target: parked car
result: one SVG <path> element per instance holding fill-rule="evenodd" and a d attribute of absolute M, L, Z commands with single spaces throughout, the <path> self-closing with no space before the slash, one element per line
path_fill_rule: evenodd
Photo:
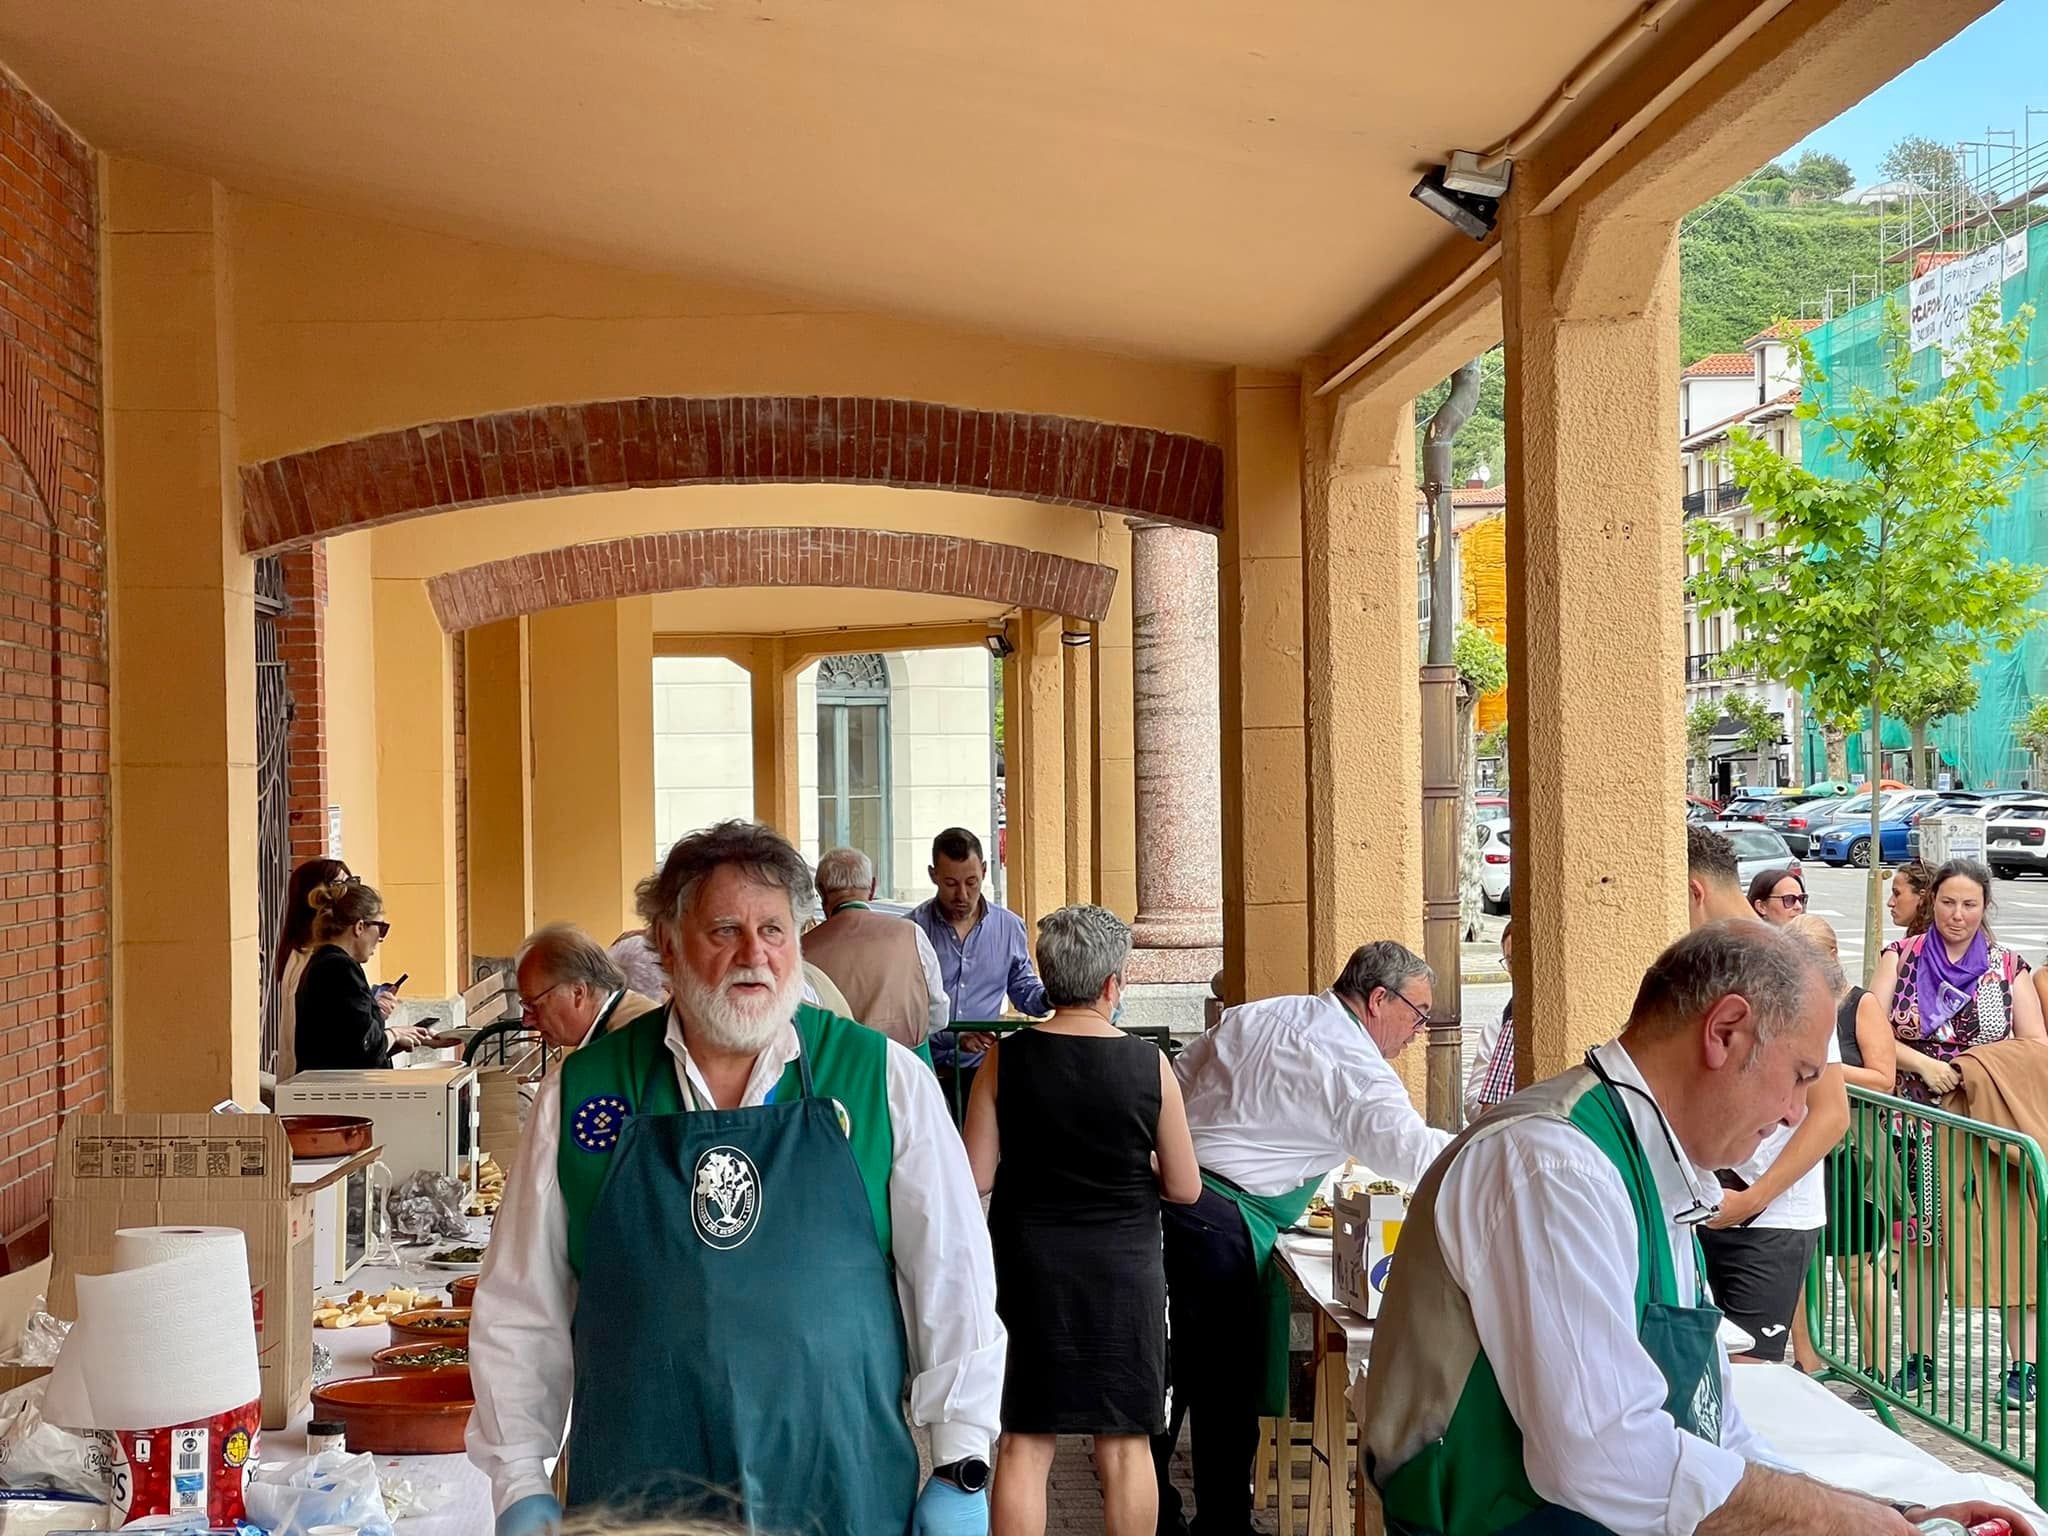
<path fill-rule="evenodd" d="M 1871 794 L 1867 792 L 1842 800 L 1822 802 L 1804 807 L 1781 828 L 1776 826 L 1794 852 L 1803 857 L 1817 854 L 1817 844 L 1826 829 L 1832 826 L 1859 823 L 1867 830 L 1871 807 Z M 1881 819 L 1899 815 L 1916 806 L 1934 803 L 1939 798 L 1933 791 L 1911 790 L 1880 791 L 1879 810 Z"/>
<path fill-rule="evenodd" d="M 1987 861 L 1996 877 L 2010 879 L 2026 872 L 2048 873 L 2048 800 L 2002 802 L 1987 824 Z"/>
<path fill-rule="evenodd" d="M 1782 804 L 1786 796 L 1778 789 L 1753 787 L 1738 790 L 1720 809 L 1719 819 L 1728 822 L 1763 823 L 1770 812 Z"/>
<path fill-rule="evenodd" d="M 1938 791 L 1936 804 L 1923 807 L 1911 818 L 1906 838 L 1905 857 L 1909 860 L 1920 859 L 1921 823 L 1928 815 L 1947 812 L 1985 816 L 1989 820 L 2001 807 L 2001 802 L 1990 801 L 1986 797 L 1968 792 Z"/>
<path fill-rule="evenodd" d="M 1482 910 L 1490 914 L 1507 914 L 1510 908 L 1511 862 L 1510 826 L 1506 821 L 1480 822 L 1477 832 L 1481 855 L 1480 881 Z"/>
<path fill-rule="evenodd" d="M 1705 822 L 1714 820 L 1719 816 L 1721 808 L 1718 803 L 1698 796 L 1686 794 L 1686 818 L 1689 823 Z"/>
<path fill-rule="evenodd" d="M 1480 794 L 1475 797 L 1476 820 L 1480 823 L 1505 822 L 1509 815 L 1509 802 L 1503 794 Z"/>
<path fill-rule="evenodd" d="M 1816 822 L 1825 822 L 1835 806 L 1842 802 L 1834 796 L 1795 798 L 1782 802 L 1766 816 L 1764 824 L 1784 839 L 1792 852 L 1802 856 L 1808 852 L 1808 839 L 1810 831 Z"/>
<path fill-rule="evenodd" d="M 1800 865 L 1789 849 L 1784 838 L 1757 823 L 1722 820 L 1708 823 L 1710 829 L 1720 832 L 1734 845 L 1737 861 L 1739 882 L 1745 887 L 1759 873 L 1767 869 L 1789 869 L 1795 873 L 1800 872 Z"/>
<path fill-rule="evenodd" d="M 1835 822 L 1821 828 L 1814 844 L 1814 856 L 1832 867 L 1868 868 L 1870 859 L 1870 833 L 1866 816 L 1849 821 Z M 1928 801 L 1885 815 L 1880 825 L 1879 859 L 1883 865 L 1893 865 L 1917 856 L 1917 824 L 1923 816 L 1949 808 L 1941 801 Z"/>

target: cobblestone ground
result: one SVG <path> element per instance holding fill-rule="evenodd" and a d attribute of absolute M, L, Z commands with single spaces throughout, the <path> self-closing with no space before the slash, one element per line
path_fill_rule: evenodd
<path fill-rule="evenodd" d="M 1048 1536 L 1099 1536 L 1102 1531 L 1101 1497 L 1089 1438 L 1076 1436 L 1060 1437 L 1050 1481 L 1047 1526 Z M 1255 1511 L 1254 1528 L 1261 1536 L 1274 1536 L 1279 1527 L 1275 1510 Z M 1186 1498 L 1191 1480 L 1184 1439 L 1176 1460 L 1175 1479 Z"/>

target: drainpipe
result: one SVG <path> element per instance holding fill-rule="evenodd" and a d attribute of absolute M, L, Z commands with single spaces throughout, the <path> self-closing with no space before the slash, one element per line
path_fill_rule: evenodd
<path fill-rule="evenodd" d="M 1458 780 L 1456 741 L 1458 674 L 1454 659 L 1457 599 L 1451 464 L 1453 441 L 1476 406 L 1481 368 L 1476 358 L 1454 373 L 1451 391 L 1427 425 L 1424 450 L 1424 488 L 1428 509 L 1427 547 L 1431 606 L 1428 652 L 1421 673 L 1424 956 L 1436 974 L 1427 1056 L 1426 1113 L 1430 1125 L 1456 1131 L 1462 1124 L 1461 869 L 1464 791 Z"/>

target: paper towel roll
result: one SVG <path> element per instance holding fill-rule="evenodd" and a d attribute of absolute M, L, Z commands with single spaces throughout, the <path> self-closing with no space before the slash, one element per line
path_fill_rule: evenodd
<path fill-rule="evenodd" d="M 245 1239 L 233 1228 L 137 1228 L 116 1232 L 113 1273 L 77 1277 L 77 1319 L 52 1370 L 44 1411 L 47 1422 L 72 1429 L 139 1429 L 178 1425 L 213 1416 L 261 1398 Z"/>

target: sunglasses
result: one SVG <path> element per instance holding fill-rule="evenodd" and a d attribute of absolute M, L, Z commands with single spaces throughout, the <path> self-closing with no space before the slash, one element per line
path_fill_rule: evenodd
<path fill-rule="evenodd" d="M 1806 893 L 1792 893 L 1773 896 L 1769 899 L 1777 902 L 1787 910 L 1795 910 L 1805 907 L 1810 899 Z"/>
<path fill-rule="evenodd" d="M 388 937 L 392 925 L 389 920 L 379 919 L 365 920 L 365 925 L 376 930 L 380 938 Z"/>

